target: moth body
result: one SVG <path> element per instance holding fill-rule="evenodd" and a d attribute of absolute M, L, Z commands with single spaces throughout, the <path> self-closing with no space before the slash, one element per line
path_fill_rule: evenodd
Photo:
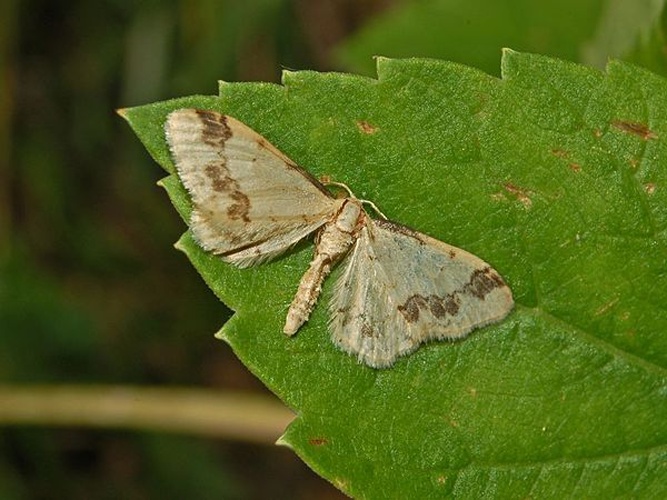
<path fill-rule="evenodd" d="M 360 200 L 348 197 L 332 221 L 326 223 L 320 230 L 316 238 L 315 253 L 308 269 L 301 279 L 298 289 L 288 311 L 283 332 L 290 336 L 295 334 L 300 327 L 307 321 L 321 291 L 323 281 L 330 273 L 333 265 L 346 255 L 356 240 L 365 215 Z"/>

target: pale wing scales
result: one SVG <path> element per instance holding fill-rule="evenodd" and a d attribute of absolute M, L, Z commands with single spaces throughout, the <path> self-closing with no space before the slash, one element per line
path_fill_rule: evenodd
<path fill-rule="evenodd" d="M 172 112 L 168 117 L 164 128 L 179 176 L 193 199 L 193 212 L 190 225 L 194 237 L 203 248 L 220 255 L 226 260 L 242 267 L 254 264 L 278 255 L 328 221 L 340 205 L 341 201 L 333 199 L 319 183 L 253 130 L 235 119 L 215 112 L 192 109 L 183 109 Z"/>
<path fill-rule="evenodd" d="M 345 261 L 346 267 L 336 283 L 330 306 L 331 317 L 330 325 L 333 341 L 344 351 L 357 356 L 359 360 L 373 367 L 378 368 L 389 366 L 397 356 L 412 351 L 415 347 L 403 320 L 396 314 L 387 314 L 386 293 L 382 285 L 391 277 L 387 276 L 384 268 L 374 266 L 375 255 L 367 240 L 368 228 L 362 228 L 360 237 Z"/>
<path fill-rule="evenodd" d="M 415 350 L 420 344 L 431 339 L 461 338 L 474 329 L 502 319 L 509 313 L 513 305 L 511 292 L 498 273 L 482 260 L 469 253 L 392 222 L 368 219 L 352 252 L 347 258 L 347 266 L 337 284 L 332 301 L 332 318 L 331 327 L 334 340 L 343 350 L 357 355 L 360 361 L 377 368 L 389 366 L 400 356 Z"/>

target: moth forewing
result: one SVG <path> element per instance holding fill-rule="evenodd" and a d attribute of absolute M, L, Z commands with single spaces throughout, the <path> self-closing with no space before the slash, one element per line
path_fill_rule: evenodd
<path fill-rule="evenodd" d="M 190 227 L 197 242 L 205 249 L 220 255 L 227 261 L 243 267 L 261 262 L 280 254 L 324 224 L 339 208 L 342 202 L 333 198 L 320 183 L 300 168 L 264 138 L 234 118 L 214 112 L 191 109 L 180 109 L 169 114 L 165 127 L 166 135 L 179 176 L 192 198 L 193 206 Z"/>

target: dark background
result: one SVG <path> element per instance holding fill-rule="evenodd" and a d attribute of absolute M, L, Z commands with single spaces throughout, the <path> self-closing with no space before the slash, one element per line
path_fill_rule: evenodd
<path fill-rule="evenodd" d="M 388 1 L 197 0 L 192 2 L 107 0 L 100 1 L 4 0 L 0 4 L 0 384 L 19 387 L 29 384 L 125 384 L 133 386 L 185 386 L 214 388 L 223 391 L 254 391 L 272 397 L 235 358 L 226 344 L 212 337 L 228 316 L 183 255 L 171 247 L 186 228 L 155 181 L 165 174 L 149 157 L 115 109 L 190 94 L 216 94 L 218 79 L 279 81 L 281 68 L 333 70 L 329 49 L 366 20 L 389 5 Z M 154 432 L 16 426 L 0 430 L 0 499 L 37 498 L 342 498 L 342 494 L 317 476 L 287 448 Z"/>

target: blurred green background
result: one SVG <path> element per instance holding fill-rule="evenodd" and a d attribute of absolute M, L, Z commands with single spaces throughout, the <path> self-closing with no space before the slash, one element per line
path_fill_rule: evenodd
<path fill-rule="evenodd" d="M 354 71 L 373 76 L 373 55 L 438 57 L 472 65 L 499 76 L 500 48 L 537 52 L 599 66 L 611 55 L 626 58 L 665 74 L 662 3 L 647 0 L 531 2 L 524 0 L 303 0 L 85 1 L 3 0 L 0 4 L 0 383 L 7 388 L 43 384 L 102 384 L 169 387 L 185 386 L 272 396 L 240 365 L 227 346 L 212 336 L 229 315 L 173 245 L 185 228 L 156 182 L 164 174 L 113 110 L 184 95 L 217 93 L 217 79 L 279 81 L 282 68 Z M 31 498 L 344 498 L 285 448 L 229 440 L 149 432 L 50 427 L 46 416 L 44 426 L 5 426 L 0 429 L 0 500 Z"/>

